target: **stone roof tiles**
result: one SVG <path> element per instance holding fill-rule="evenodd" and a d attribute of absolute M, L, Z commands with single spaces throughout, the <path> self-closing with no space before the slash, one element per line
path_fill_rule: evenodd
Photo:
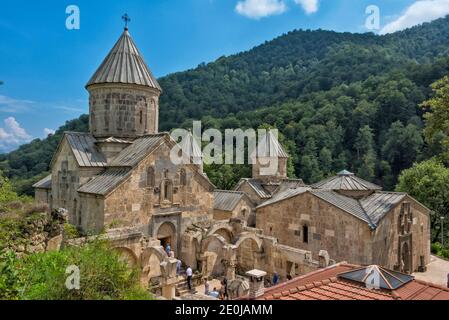
<path fill-rule="evenodd" d="M 147 65 L 127 30 L 125 30 L 122 34 L 119 39 L 105 59 L 89 81 L 86 86 L 87 87 L 96 84 L 115 83 L 140 85 L 156 89 L 156 90 L 163 91 Z"/>
<path fill-rule="evenodd" d="M 109 166 L 114 167 L 133 167 L 136 165 L 145 157 L 162 144 L 164 140 L 168 135 L 167 133 L 160 133 L 156 134 L 144 136 L 137 139 L 129 146 L 120 152 L 120 154 L 112 160 Z"/>
<path fill-rule="evenodd" d="M 352 173 L 348 171 L 344 170 L 334 176 L 319 182 L 312 185 L 312 187 L 322 189 L 336 190 L 357 191 L 382 190 L 382 188 L 377 185 L 362 179 L 356 176 Z"/>
<path fill-rule="evenodd" d="M 405 193 L 381 192 L 375 192 L 369 196 L 360 200 L 359 201 L 366 213 L 370 218 L 373 223 L 377 225 L 377 224 L 393 207 L 404 199 L 408 195 Z"/>
<path fill-rule="evenodd" d="M 242 183 L 247 182 L 249 186 L 253 189 L 260 198 L 264 199 L 268 199 L 271 197 L 271 193 L 264 188 L 259 180 L 250 178 L 243 178 L 239 183 L 236 188 L 237 190 Z"/>
<path fill-rule="evenodd" d="M 235 208 L 241 200 L 245 195 L 243 192 L 235 191 L 219 190 L 215 190 L 214 193 L 214 209 L 225 211 L 231 211 L 235 209 Z"/>
<path fill-rule="evenodd" d="M 112 191 L 129 176 L 131 172 L 131 168 L 107 168 L 104 172 L 96 176 L 79 188 L 78 192 L 82 193 L 102 195 L 107 195 Z"/>
<path fill-rule="evenodd" d="M 103 167 L 107 165 L 107 162 L 105 157 L 95 145 L 96 140 L 92 135 L 88 133 L 70 132 L 65 132 L 64 134 L 71 149 L 75 157 L 77 162 L 80 167 Z"/>
<path fill-rule="evenodd" d="M 250 158 L 263 157 L 271 157 L 284 158 L 288 158 L 288 155 L 280 143 L 277 137 L 269 130 L 265 135 L 258 140 L 257 148 L 253 149 L 250 153 Z"/>
<path fill-rule="evenodd" d="M 341 209 L 366 222 L 371 228 L 375 228 L 376 226 L 371 220 L 369 216 L 365 211 L 361 205 L 357 200 L 340 194 L 334 191 L 330 190 L 311 190 L 310 192 L 314 195 L 331 204 Z"/>
<path fill-rule="evenodd" d="M 32 186 L 33 188 L 44 189 L 51 189 L 52 181 L 52 176 L 51 174 L 49 175 L 37 182 Z"/>
<path fill-rule="evenodd" d="M 301 187 L 297 188 L 289 188 L 279 192 L 275 194 L 269 199 L 265 201 L 256 208 L 261 208 L 281 201 L 286 200 L 293 197 L 311 190 L 309 187 Z"/>

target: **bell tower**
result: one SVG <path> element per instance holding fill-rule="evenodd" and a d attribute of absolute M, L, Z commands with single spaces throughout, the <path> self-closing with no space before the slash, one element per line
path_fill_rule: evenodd
<path fill-rule="evenodd" d="M 159 98 L 162 90 L 140 53 L 130 35 L 127 26 L 119 39 L 98 69 L 86 85 L 89 95 L 90 133 L 97 138 L 114 138 L 133 139 L 143 135 L 158 133 L 159 109 Z M 130 19 L 126 16 L 126 25 Z"/>

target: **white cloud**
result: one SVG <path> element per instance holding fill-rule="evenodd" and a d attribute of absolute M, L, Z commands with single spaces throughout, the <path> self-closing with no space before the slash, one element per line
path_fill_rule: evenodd
<path fill-rule="evenodd" d="M 306 13 L 309 14 L 316 13 L 318 10 L 319 4 L 319 0 L 294 0 L 296 4 L 301 5 Z"/>
<path fill-rule="evenodd" d="M 11 113 L 16 113 L 28 110 L 30 106 L 35 103 L 33 101 L 16 99 L 2 95 L 0 95 L 0 112 Z"/>
<path fill-rule="evenodd" d="M 449 0 L 419 0 L 414 3 L 406 9 L 404 13 L 398 18 L 385 26 L 379 33 L 384 34 L 390 33 L 408 28 L 417 25 L 427 22 L 446 16 L 449 12 Z"/>
<path fill-rule="evenodd" d="M 33 138 L 26 131 L 26 130 L 21 127 L 14 117 L 9 117 L 4 120 L 4 124 L 5 124 L 4 128 L 0 127 L 0 151 L 4 152 L 9 151 L 22 144 L 28 142 Z"/>
<path fill-rule="evenodd" d="M 53 129 L 45 128 L 44 131 L 45 138 L 46 137 L 49 135 L 54 135 L 56 131 Z"/>
<path fill-rule="evenodd" d="M 258 19 L 272 15 L 278 15 L 284 13 L 287 9 L 287 7 L 283 0 L 244 0 L 238 2 L 235 9 L 238 13 L 244 16 L 254 19 Z"/>

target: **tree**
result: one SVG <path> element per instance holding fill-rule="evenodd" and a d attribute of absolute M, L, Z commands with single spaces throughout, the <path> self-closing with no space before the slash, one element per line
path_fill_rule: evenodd
<path fill-rule="evenodd" d="M 2 175 L 1 170 L 0 173 L 0 206 L 19 199 L 18 195 L 17 194 L 13 189 L 9 180 Z"/>
<path fill-rule="evenodd" d="M 432 236 L 433 242 L 437 241 L 441 231 L 435 227 L 439 224 L 440 216 L 445 217 L 446 223 L 449 219 L 449 168 L 446 168 L 442 163 L 435 159 L 431 159 L 414 165 L 412 168 L 405 170 L 400 175 L 396 190 L 402 192 L 406 192 L 423 204 L 435 212 L 431 217 Z"/>
<path fill-rule="evenodd" d="M 417 158 L 423 146 L 423 141 L 420 129 L 415 124 L 409 124 L 405 126 L 399 121 L 393 123 L 387 133 L 387 138 L 382 150 L 383 158 L 390 164 L 392 172 L 396 177 L 403 169 L 410 168 Z"/>
<path fill-rule="evenodd" d="M 432 84 L 433 96 L 432 98 L 422 103 L 422 107 L 428 112 L 424 115 L 425 121 L 425 126 L 424 133 L 426 140 L 429 144 L 442 144 L 443 148 L 443 156 L 447 161 L 449 158 L 449 77 L 446 76 Z"/>
<path fill-rule="evenodd" d="M 375 176 L 376 160 L 376 154 L 374 148 L 374 135 L 372 129 L 367 125 L 360 128 L 354 146 L 357 151 L 357 160 L 356 164 L 357 170 L 357 175 L 364 179 L 369 180 L 373 180 Z"/>

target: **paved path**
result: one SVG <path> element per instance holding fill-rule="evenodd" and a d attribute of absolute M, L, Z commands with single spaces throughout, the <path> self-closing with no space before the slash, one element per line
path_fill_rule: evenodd
<path fill-rule="evenodd" d="M 447 276 L 449 272 L 449 261 L 444 260 L 432 255 L 431 257 L 431 261 L 427 267 L 427 271 L 425 273 L 421 273 L 417 272 L 412 275 L 417 279 L 441 285 L 447 287 Z"/>

